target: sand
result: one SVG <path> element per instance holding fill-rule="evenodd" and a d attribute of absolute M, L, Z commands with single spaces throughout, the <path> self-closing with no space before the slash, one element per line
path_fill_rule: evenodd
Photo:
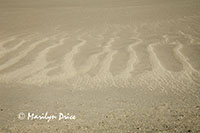
<path fill-rule="evenodd" d="M 60 132 L 64 133 L 75 132 L 109 132 L 107 133 L 162 132 L 170 133 L 177 132 L 200 132 L 200 30 L 200 2 L 197 0 L 170 0 L 166 1 L 162 0 L 106 0 L 88 0 L 84 1 L 78 0 L 59 1 L 49 0 L 34 1 L 26 0 L 0 0 L 1 3 L 0 8 L 0 132 L 7 133 L 11 132 L 15 133 L 30 132 Z M 30 112 L 40 115 L 47 112 L 51 115 L 65 114 L 69 113 L 76 116 L 75 120 L 52 120 L 48 122 L 45 120 L 28 120 L 27 116 Z M 21 111 L 25 114 L 25 119 L 22 120 L 18 119 L 18 115 Z"/>

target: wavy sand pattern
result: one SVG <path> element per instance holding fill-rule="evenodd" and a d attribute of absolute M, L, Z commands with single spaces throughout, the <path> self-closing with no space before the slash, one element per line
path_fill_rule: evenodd
<path fill-rule="evenodd" d="M 34 39 L 34 36 L 27 36 L 19 38 L 13 37 L 21 41 L 16 41 L 16 44 L 9 48 L 10 49 L 3 48 L 1 59 L 1 64 L 0 69 L 2 80 L 8 82 L 12 80 L 20 81 L 20 83 L 35 84 L 38 79 L 38 83 L 43 84 L 40 81 L 44 78 L 49 81 L 44 81 L 45 84 L 54 80 L 60 80 L 60 78 L 67 81 L 69 78 L 82 77 L 82 79 L 87 78 L 99 78 L 102 76 L 110 77 L 106 80 L 115 80 L 115 78 L 120 78 L 134 79 L 136 75 L 144 74 L 159 69 L 160 71 L 158 75 L 169 71 L 170 76 L 173 76 L 173 73 L 188 73 L 193 72 L 197 75 L 199 75 L 198 60 L 198 44 L 185 44 L 179 43 L 179 38 L 174 38 L 174 42 L 170 43 L 165 42 L 166 37 L 160 40 L 144 40 L 139 37 L 143 34 L 138 32 L 139 33 L 133 33 L 134 37 L 130 32 L 130 38 L 124 38 L 113 34 L 105 43 L 103 38 L 100 40 L 96 39 L 93 41 L 86 39 L 94 39 L 86 36 L 93 36 L 85 33 L 84 37 L 74 36 L 73 38 L 65 36 L 62 38 L 63 34 L 71 34 L 69 33 L 65 33 L 52 36 L 46 36 L 40 40 Z M 3 47 L 10 43 L 9 39 L 5 40 L 1 42 L 1 46 Z M 95 75 L 91 76 L 90 73 L 96 67 L 98 67 Z M 60 73 L 55 70 L 55 74 L 52 73 L 55 68 L 59 68 Z M 125 31 L 120 32 L 127 32 L 131 29 L 121 28 Z M 40 70 L 40 73 L 30 73 L 30 71 L 37 71 Z M 15 74 L 22 71 L 24 72 L 18 75 Z M 30 77 L 24 78 L 29 73 Z M 33 67 L 35 63 L 37 67 Z M 179 36 L 174 33 L 174 36 Z M 170 38 L 166 39 L 170 41 Z M 32 83 L 31 80 L 35 81 Z"/>

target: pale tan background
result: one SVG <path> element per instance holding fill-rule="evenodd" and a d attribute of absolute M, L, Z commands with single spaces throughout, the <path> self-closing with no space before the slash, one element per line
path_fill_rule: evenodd
<path fill-rule="evenodd" d="M 0 113 L 0 132 L 53 132 L 107 132 L 111 133 L 142 132 L 200 132 L 200 95 L 199 91 L 200 87 L 200 2 L 197 0 L 39 0 L 35 1 L 31 0 L 0 0 Z M 31 112 L 40 114 L 47 111 L 51 114 L 56 114 L 60 112 L 75 114 L 78 118 L 74 121 L 53 121 L 49 123 L 45 121 L 36 121 L 18 120 L 17 116 L 19 112 Z"/>

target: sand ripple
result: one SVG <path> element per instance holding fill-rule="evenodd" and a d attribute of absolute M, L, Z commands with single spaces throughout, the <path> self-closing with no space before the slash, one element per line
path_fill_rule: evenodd
<path fill-rule="evenodd" d="M 77 32 L 70 28 L 67 30 L 60 29 L 61 25 L 47 34 L 40 32 L 31 32 L 20 34 L 18 33 L 8 34 L 1 32 L 0 47 L 0 82 L 17 82 L 25 84 L 46 85 L 57 82 L 64 85 L 69 84 L 77 88 L 94 88 L 95 85 L 98 88 L 109 86 L 119 86 L 123 87 L 132 86 L 145 86 L 150 89 L 160 88 L 161 90 L 166 86 L 170 86 L 175 89 L 179 84 L 178 88 L 191 86 L 200 85 L 200 40 L 199 36 L 200 32 L 195 26 L 198 27 L 199 14 L 197 14 L 189 16 L 179 16 L 176 20 L 172 17 L 165 21 L 147 22 L 120 24 L 101 24 L 82 27 L 78 27 Z M 79 22 L 83 25 L 91 18 L 86 16 L 85 21 Z M 188 83 L 182 82 L 187 81 Z M 107 20 L 108 18 L 103 18 Z"/>

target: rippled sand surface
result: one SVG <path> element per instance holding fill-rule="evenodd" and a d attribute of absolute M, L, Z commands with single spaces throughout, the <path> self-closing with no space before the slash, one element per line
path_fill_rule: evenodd
<path fill-rule="evenodd" d="M 0 122 L 1 132 L 114 132 L 200 132 L 200 23 L 200 2 L 197 0 L 133 0 L 109 0 L 81 1 L 77 0 L 61 1 L 56 2 L 52 0 L 32 1 L 19 0 L 19 2 L 14 0 L 10 1 L 0 0 L 0 51 Z M 71 112 L 77 116 L 76 121 L 55 122 L 18 120 L 16 115 L 20 112 L 29 112 L 40 113 L 46 111 L 51 113 L 66 112 Z"/>

